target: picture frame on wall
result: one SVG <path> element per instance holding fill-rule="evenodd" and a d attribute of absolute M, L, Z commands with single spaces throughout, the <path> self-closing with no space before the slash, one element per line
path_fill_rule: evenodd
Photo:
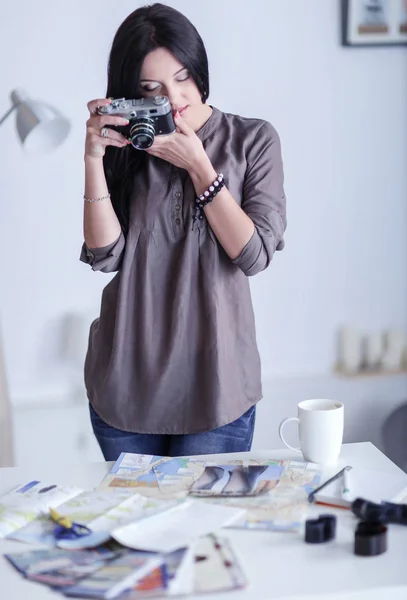
<path fill-rule="evenodd" d="M 346 46 L 374 46 L 407 45 L 407 0 L 342 0 L 342 44 Z"/>

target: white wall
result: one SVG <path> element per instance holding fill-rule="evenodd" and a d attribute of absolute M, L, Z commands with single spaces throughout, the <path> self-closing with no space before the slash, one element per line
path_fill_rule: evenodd
<path fill-rule="evenodd" d="M 269 119 L 281 134 L 285 164 L 289 222 L 284 253 L 279 253 L 268 271 L 251 280 L 265 382 L 275 377 L 328 372 L 334 361 L 334 335 L 341 322 L 351 321 L 368 330 L 396 326 L 407 328 L 407 51 L 400 47 L 353 49 L 339 46 L 339 3 L 332 0 L 252 0 L 175 0 L 168 3 L 186 14 L 197 26 L 207 46 L 211 70 L 211 102 L 222 110 Z M 8 92 L 15 87 L 23 87 L 33 95 L 59 105 L 72 121 L 72 133 L 65 145 L 48 157 L 27 158 L 19 145 L 10 119 L 0 130 L 1 149 L 0 244 L 1 266 L 0 316 L 12 399 L 43 394 L 50 388 L 60 391 L 70 382 L 56 361 L 59 320 L 70 310 L 97 311 L 102 288 L 109 276 L 93 273 L 77 260 L 82 240 L 83 146 L 88 99 L 104 95 L 106 63 L 111 38 L 125 16 L 144 2 L 37 1 L 20 0 L 3 6 L 0 25 L 1 77 L 0 115 L 9 108 Z"/>

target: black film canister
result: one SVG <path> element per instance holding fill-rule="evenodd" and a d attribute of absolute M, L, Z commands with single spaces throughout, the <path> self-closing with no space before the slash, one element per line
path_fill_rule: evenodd
<path fill-rule="evenodd" d="M 377 556 L 387 551 L 387 526 L 379 523 L 363 521 L 358 524 L 355 532 L 354 551 L 355 554 L 361 556 Z"/>
<path fill-rule="evenodd" d="M 335 538 L 336 526 L 336 516 L 327 514 L 326 515 L 322 515 L 316 519 L 308 519 L 305 523 L 305 543 L 316 544 L 330 541 Z"/>
<path fill-rule="evenodd" d="M 319 520 L 323 522 L 324 523 L 326 540 L 324 541 L 330 541 L 334 539 L 336 535 L 336 516 L 334 515 L 328 514 L 324 514 L 319 516 Z"/>

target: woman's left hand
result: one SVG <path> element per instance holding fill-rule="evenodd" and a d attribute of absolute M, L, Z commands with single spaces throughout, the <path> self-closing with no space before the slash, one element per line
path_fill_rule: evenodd
<path fill-rule="evenodd" d="M 203 161 L 208 160 L 207 156 L 201 141 L 191 127 L 184 121 L 180 115 L 176 114 L 174 120 L 177 127 L 177 131 L 171 135 L 163 136 L 156 136 L 153 145 L 145 151 L 148 153 L 169 162 L 177 167 L 184 169 L 188 171 L 192 170 Z"/>

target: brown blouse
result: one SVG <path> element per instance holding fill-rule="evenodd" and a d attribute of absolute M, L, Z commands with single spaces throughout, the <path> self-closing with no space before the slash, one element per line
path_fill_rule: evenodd
<path fill-rule="evenodd" d="M 125 238 L 122 233 L 116 242 L 104 248 L 82 248 L 81 259 L 96 271 L 118 272 L 103 290 L 100 316 L 91 326 L 85 369 L 85 381 L 88 397 L 96 411 L 108 424 L 125 431 L 161 434 L 188 434 L 206 431 L 222 426 L 238 418 L 262 397 L 260 360 L 256 342 L 254 317 L 248 279 L 268 266 L 275 251 L 284 248 L 283 236 L 286 226 L 286 201 L 283 186 L 283 172 L 280 142 L 277 132 L 268 122 L 224 113 L 214 107 L 210 117 L 197 133 L 216 171 L 224 173 L 226 185 L 233 197 L 254 222 L 255 232 L 237 259 L 231 260 L 220 245 L 205 218 L 192 225 L 195 191 L 187 172 L 150 155 L 146 168 L 136 175 L 130 202 L 130 228 Z"/>

